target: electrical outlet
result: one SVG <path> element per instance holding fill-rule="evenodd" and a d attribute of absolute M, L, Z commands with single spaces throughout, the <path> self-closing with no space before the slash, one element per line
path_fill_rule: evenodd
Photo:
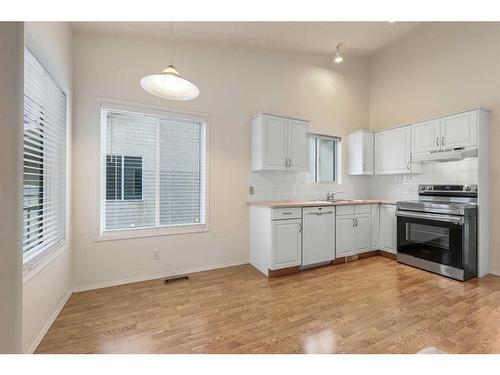
<path fill-rule="evenodd" d="M 155 260 L 159 260 L 160 258 L 160 254 L 159 249 L 153 249 L 153 259 Z"/>
<path fill-rule="evenodd" d="M 253 195 L 254 193 L 254 186 L 249 186 L 249 195 Z"/>

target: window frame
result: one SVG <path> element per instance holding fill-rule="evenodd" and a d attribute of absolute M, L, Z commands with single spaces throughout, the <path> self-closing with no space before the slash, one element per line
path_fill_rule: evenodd
<path fill-rule="evenodd" d="M 341 184 L 342 170 L 342 141 L 341 137 L 321 134 L 312 133 L 308 133 L 307 136 L 309 140 L 314 139 L 314 144 L 315 156 L 314 165 L 315 171 L 308 170 L 309 177 L 307 182 L 314 184 Z M 335 142 L 334 149 L 335 158 L 333 166 L 334 168 L 334 181 L 318 181 L 319 170 L 319 166 L 318 161 L 320 157 L 318 150 L 319 140 L 322 139 Z"/>
<path fill-rule="evenodd" d="M 67 243 L 69 234 L 68 209 L 70 206 L 70 195 L 68 187 L 69 186 L 70 166 L 70 143 L 69 139 L 71 119 L 71 106 L 70 108 L 71 98 L 69 88 L 62 84 L 64 81 L 50 61 L 34 40 L 29 33 L 25 33 L 24 46 L 35 57 L 51 78 L 59 89 L 63 94 L 65 99 L 65 138 L 63 147 L 65 151 L 64 170 L 64 218 L 65 226 L 62 239 L 48 247 L 42 250 L 30 255 L 25 260 L 25 255 L 23 249 L 21 254 L 23 266 L 23 283 L 28 281 L 38 272 L 49 264 L 67 249 Z M 23 140 L 24 138 L 24 124 L 23 126 Z M 24 169 L 24 161 L 23 163 L 23 171 Z"/>
<path fill-rule="evenodd" d="M 97 98 L 96 103 L 97 112 L 96 143 L 98 147 L 96 167 L 97 173 L 97 198 L 98 196 L 95 242 L 161 236 L 188 234 L 207 232 L 210 230 L 209 174 L 210 168 L 209 162 L 210 156 L 210 116 L 205 113 L 181 110 L 176 108 L 159 107 L 140 103 L 127 102 L 108 98 Z M 104 230 L 105 218 L 105 211 L 103 205 L 104 199 L 106 195 L 105 156 L 103 153 L 102 141 L 103 142 L 101 131 L 105 118 L 103 115 L 105 109 L 111 110 L 124 111 L 135 113 L 174 118 L 181 120 L 197 121 L 204 125 L 205 145 L 205 167 L 203 172 L 205 186 L 204 197 L 205 224 L 179 225 L 161 225 L 153 227 L 121 228 Z"/>

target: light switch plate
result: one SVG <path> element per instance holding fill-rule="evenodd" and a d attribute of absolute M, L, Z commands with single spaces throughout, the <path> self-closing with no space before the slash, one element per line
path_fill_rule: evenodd
<path fill-rule="evenodd" d="M 254 193 L 254 186 L 249 186 L 249 195 L 253 195 Z"/>

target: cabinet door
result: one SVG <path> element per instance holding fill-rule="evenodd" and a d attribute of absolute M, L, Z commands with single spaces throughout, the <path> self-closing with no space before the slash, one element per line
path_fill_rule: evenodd
<path fill-rule="evenodd" d="M 300 265 L 301 261 L 301 219 L 296 219 L 294 220 L 281 220 L 273 221 L 273 269 L 277 269 Z"/>
<path fill-rule="evenodd" d="M 349 175 L 373 175 L 373 161 L 374 137 L 373 133 L 360 131 L 349 135 L 348 138 L 348 171 Z"/>
<path fill-rule="evenodd" d="M 381 205 L 380 210 L 380 246 L 382 250 L 393 253 L 396 253 L 396 227 L 397 223 L 395 213 L 396 207 L 392 205 Z"/>
<path fill-rule="evenodd" d="M 370 222 L 370 215 L 359 215 L 355 217 L 356 224 L 355 225 L 355 247 L 356 253 L 360 253 L 368 251 L 371 249 L 370 233 L 371 229 Z"/>
<path fill-rule="evenodd" d="M 373 161 L 374 157 L 374 133 L 362 132 L 362 140 L 363 156 L 363 160 L 362 167 L 364 175 L 373 175 L 374 163 Z"/>
<path fill-rule="evenodd" d="M 375 134 L 375 174 L 397 174 L 410 173 L 411 171 L 410 158 L 410 126 L 384 131 Z"/>
<path fill-rule="evenodd" d="M 378 204 L 373 204 L 371 208 L 371 218 L 370 222 L 371 226 L 371 246 L 372 250 L 378 250 L 380 241 L 379 242 L 380 234 L 380 205 Z"/>
<path fill-rule="evenodd" d="M 411 126 L 411 132 L 412 152 L 427 152 L 437 150 L 439 150 L 441 142 L 440 135 L 440 120 L 434 120 L 415 124 Z"/>
<path fill-rule="evenodd" d="M 477 145 L 477 111 L 467 112 L 441 118 L 441 147 L 445 148 L 464 147 Z"/>
<path fill-rule="evenodd" d="M 288 120 L 284 118 L 265 115 L 262 120 L 263 122 L 263 127 L 264 157 L 265 169 L 282 170 L 286 169 L 285 159 L 287 158 L 287 148 Z"/>
<path fill-rule="evenodd" d="M 354 216 L 350 215 L 348 216 L 337 216 L 336 221 L 336 258 L 343 256 L 350 256 L 355 254 L 355 237 Z"/>
<path fill-rule="evenodd" d="M 304 171 L 308 169 L 309 145 L 307 136 L 308 130 L 308 123 L 303 121 L 295 120 L 289 120 L 288 131 L 288 155 L 290 163 L 288 169 L 295 171 Z"/>

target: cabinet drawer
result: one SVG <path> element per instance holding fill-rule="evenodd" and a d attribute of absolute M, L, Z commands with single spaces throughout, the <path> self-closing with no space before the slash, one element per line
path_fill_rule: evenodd
<path fill-rule="evenodd" d="M 292 207 L 290 208 L 276 208 L 272 210 L 272 220 L 294 219 L 300 219 L 301 217 L 301 208 L 299 207 Z"/>
<path fill-rule="evenodd" d="M 303 214 L 306 215 L 317 215 L 330 214 L 334 214 L 335 212 L 335 207 L 327 206 L 322 206 L 320 207 L 304 207 L 303 210 Z"/>
<path fill-rule="evenodd" d="M 354 208 L 355 206 L 350 205 L 348 206 L 337 206 L 336 209 L 336 214 L 339 215 L 353 215 L 354 213 Z"/>
<path fill-rule="evenodd" d="M 371 213 L 371 206 L 369 205 L 358 205 L 354 206 L 354 213 L 357 214 L 364 214 Z"/>

